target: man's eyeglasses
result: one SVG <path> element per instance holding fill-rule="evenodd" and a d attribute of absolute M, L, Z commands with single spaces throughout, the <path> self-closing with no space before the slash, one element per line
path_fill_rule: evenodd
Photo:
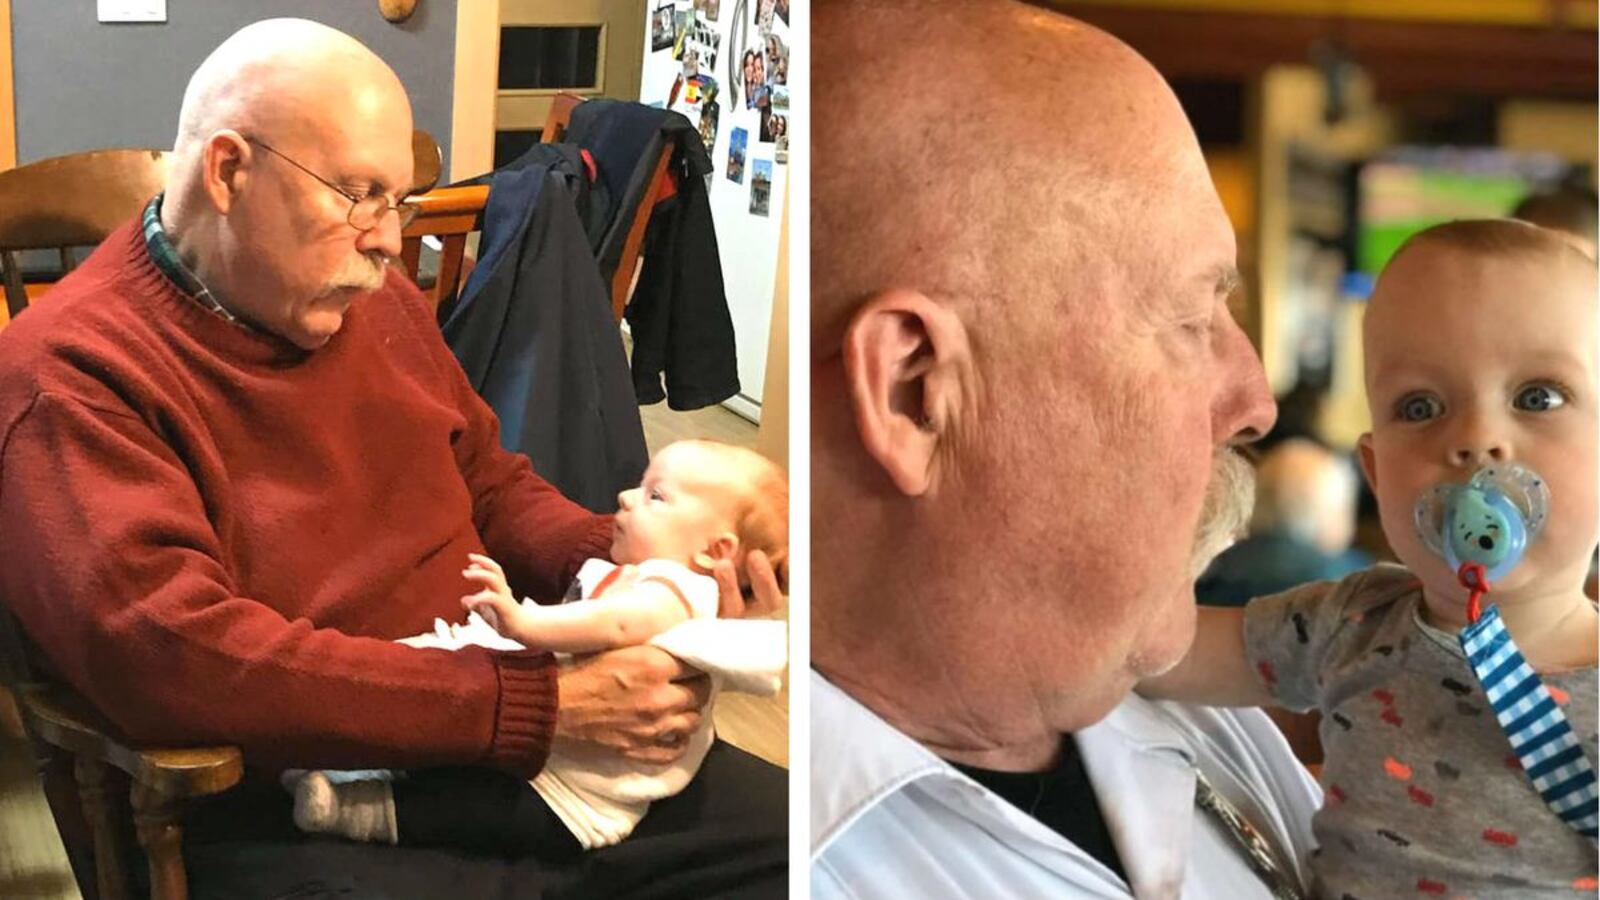
<path fill-rule="evenodd" d="M 352 227 L 360 231 L 368 231 L 378 226 L 385 214 L 392 209 L 397 212 L 402 231 L 420 212 L 422 208 L 418 204 L 402 201 L 392 204 L 382 195 L 358 196 L 319 175 L 257 138 L 245 137 L 246 141 L 267 151 L 303 172 L 351 202 L 347 220 Z"/>

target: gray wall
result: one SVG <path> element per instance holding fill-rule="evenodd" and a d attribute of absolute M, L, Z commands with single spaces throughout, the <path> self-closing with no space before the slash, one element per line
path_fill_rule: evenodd
<path fill-rule="evenodd" d="M 416 127 L 430 131 L 446 151 L 444 171 L 448 172 L 454 65 L 456 0 L 420 0 L 415 14 L 403 24 L 391 24 L 380 16 L 376 0 L 168 0 L 167 22 L 156 24 L 98 24 L 95 0 L 11 0 L 18 164 L 68 153 L 110 147 L 171 148 L 183 91 L 194 69 L 214 47 L 241 26 L 267 17 L 294 16 L 323 22 L 363 41 L 396 70 L 410 95 Z"/>

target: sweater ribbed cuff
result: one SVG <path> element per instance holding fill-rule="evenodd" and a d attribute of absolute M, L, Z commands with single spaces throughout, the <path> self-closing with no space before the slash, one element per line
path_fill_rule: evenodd
<path fill-rule="evenodd" d="M 614 531 L 614 515 L 605 515 L 598 518 L 595 524 L 580 542 L 573 555 L 568 561 L 566 575 L 569 582 L 588 559 L 595 558 L 611 560 L 610 550 Z"/>
<path fill-rule="evenodd" d="M 499 698 L 494 737 L 490 748 L 488 762 L 495 767 L 531 778 L 542 769 L 548 757 L 555 729 L 558 700 L 557 667 L 552 657 L 544 653 L 503 653 L 495 655 L 499 687 Z"/>

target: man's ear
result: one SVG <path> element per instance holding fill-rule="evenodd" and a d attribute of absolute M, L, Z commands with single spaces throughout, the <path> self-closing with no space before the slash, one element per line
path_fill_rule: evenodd
<path fill-rule="evenodd" d="M 949 437 L 965 409 L 963 399 L 974 391 L 970 347 L 964 322 L 948 308 L 913 290 L 890 290 L 870 298 L 855 314 L 844 337 L 842 357 L 855 421 L 865 449 L 876 460 L 899 490 L 912 497 L 924 494 L 933 480 L 932 468 L 940 439 Z"/>
<path fill-rule="evenodd" d="M 1359 462 L 1364 476 L 1371 491 L 1376 494 L 1378 487 L 1378 477 L 1377 473 L 1371 433 L 1367 432 L 1362 434 L 1358 440 L 1357 446 Z"/>
<path fill-rule="evenodd" d="M 722 559 L 735 559 L 740 546 L 739 538 L 733 532 L 725 532 L 713 538 L 706 548 L 696 553 L 693 560 L 696 566 L 705 571 L 710 571 L 715 561 Z"/>
<path fill-rule="evenodd" d="M 239 190 L 248 176 L 244 163 L 251 151 L 247 142 L 236 131 L 224 130 L 211 135 L 202 149 L 202 183 L 207 195 L 220 215 L 227 215 Z"/>

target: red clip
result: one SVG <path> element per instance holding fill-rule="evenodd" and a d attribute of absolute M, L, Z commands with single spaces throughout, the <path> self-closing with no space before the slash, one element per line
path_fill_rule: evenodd
<path fill-rule="evenodd" d="M 1479 562 L 1464 562 L 1458 570 L 1458 581 L 1469 590 L 1468 613 L 1469 623 L 1476 623 L 1481 615 L 1481 599 L 1490 589 L 1485 567 Z"/>

